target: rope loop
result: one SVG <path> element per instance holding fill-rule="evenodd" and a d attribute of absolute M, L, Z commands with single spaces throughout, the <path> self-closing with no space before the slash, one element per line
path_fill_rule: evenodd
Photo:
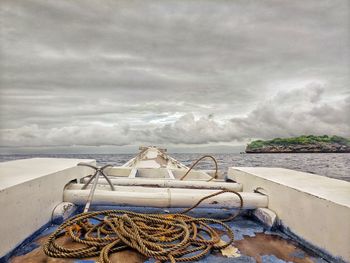
<path fill-rule="evenodd" d="M 59 226 L 56 231 L 51 234 L 43 247 L 45 254 L 51 257 L 60 258 L 85 258 L 99 256 L 99 263 L 110 263 L 109 254 L 129 248 L 133 248 L 146 257 L 150 257 L 160 261 L 181 262 L 197 261 L 205 256 L 212 250 L 217 250 L 222 249 L 230 245 L 234 240 L 234 235 L 232 230 L 225 222 L 233 219 L 237 217 L 243 205 L 243 199 L 239 193 L 231 190 L 223 190 L 204 197 L 190 208 L 186 209 L 179 213 L 165 214 L 152 214 L 138 213 L 125 210 L 106 210 L 79 214 L 69 219 Z M 196 208 L 203 201 L 218 195 L 226 193 L 231 193 L 238 196 L 240 203 L 239 211 L 226 219 L 220 220 L 209 218 L 196 218 L 185 214 Z M 81 246 L 78 248 L 68 248 L 62 245 L 57 241 L 67 234 L 69 238 Z M 224 231 L 219 231 L 212 225 L 219 225 Z M 228 237 L 229 242 L 223 242 L 223 236 Z"/>
<path fill-rule="evenodd" d="M 181 180 L 183 180 L 197 164 L 202 160 L 206 158 L 208 158 L 212 159 L 215 165 L 215 172 L 214 177 L 208 180 L 208 182 L 214 180 L 212 179 L 217 179 L 218 175 L 218 165 L 217 161 L 214 156 L 210 155 L 205 155 L 201 157 L 194 162 L 187 171 L 180 179 Z"/>

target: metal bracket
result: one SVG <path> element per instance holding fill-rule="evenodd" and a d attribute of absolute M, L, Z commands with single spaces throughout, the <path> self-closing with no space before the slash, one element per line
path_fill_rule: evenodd
<path fill-rule="evenodd" d="M 95 172 L 85 184 L 83 185 L 82 190 L 86 189 L 89 184 L 94 180 L 93 185 L 91 189 L 88 197 L 87 202 L 84 209 L 84 213 L 88 211 L 93 198 L 94 193 L 98 183 L 99 177 L 101 175 L 105 178 L 110 186 L 112 191 L 115 191 L 115 189 L 112 183 L 104 171 L 105 169 L 112 166 L 113 165 L 106 165 L 101 167 L 97 167 L 86 163 L 79 163 L 78 166 L 84 166 L 89 167 L 95 170 Z"/>

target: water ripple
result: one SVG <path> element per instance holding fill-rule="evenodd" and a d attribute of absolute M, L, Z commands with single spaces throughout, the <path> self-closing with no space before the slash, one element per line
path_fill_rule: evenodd
<path fill-rule="evenodd" d="M 301 153 L 297 154 L 212 154 L 217 158 L 220 169 L 226 172 L 228 167 L 234 166 L 239 167 L 249 166 L 254 167 L 279 167 L 297 170 L 339 179 L 350 181 L 350 154 L 345 153 L 341 154 L 335 153 L 316 153 L 308 154 Z M 69 158 L 96 159 L 99 164 L 112 164 L 119 167 L 134 156 L 134 154 L 33 154 L 31 155 L 0 155 L 0 162 L 5 161 L 28 158 L 40 157 Z M 202 156 L 204 154 L 185 153 L 187 154 L 178 153 L 170 155 L 182 162 L 186 165 L 190 165 L 195 160 Z M 198 168 L 203 169 L 213 169 L 213 164 L 209 159 L 199 163 Z"/>

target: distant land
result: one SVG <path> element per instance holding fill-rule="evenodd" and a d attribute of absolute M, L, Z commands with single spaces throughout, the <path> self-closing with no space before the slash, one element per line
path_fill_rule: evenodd
<path fill-rule="evenodd" d="M 331 136 L 325 135 L 321 136 L 309 135 L 303 135 L 298 137 L 284 138 L 275 138 L 271 140 L 257 140 L 253 141 L 247 145 L 245 152 L 248 153 L 350 153 L 350 139 L 338 136 Z"/>

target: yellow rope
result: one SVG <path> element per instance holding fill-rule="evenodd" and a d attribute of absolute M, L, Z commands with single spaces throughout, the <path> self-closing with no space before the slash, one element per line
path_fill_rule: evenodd
<path fill-rule="evenodd" d="M 185 210 L 180 213 L 168 214 L 150 214 L 138 213 L 122 210 L 108 210 L 82 213 L 71 218 L 58 227 L 56 231 L 49 236 L 48 240 L 43 247 L 45 254 L 51 257 L 66 258 L 84 258 L 88 257 L 99 256 L 99 263 L 110 263 L 109 254 L 128 248 L 131 248 L 136 250 L 146 257 L 150 257 L 161 261 L 182 262 L 197 261 L 206 255 L 213 249 L 222 249 L 230 245 L 234 239 L 233 233 L 229 226 L 222 222 L 231 220 L 238 215 L 243 205 L 243 199 L 239 193 L 231 190 L 222 190 L 201 199 L 192 207 Z M 237 213 L 224 220 L 219 220 L 208 218 L 196 218 L 183 214 L 192 210 L 205 200 L 224 193 L 231 193 L 237 195 L 240 200 L 240 207 Z M 84 247 L 75 249 L 69 248 L 60 245 L 55 241 L 66 233 L 73 241 L 84 245 Z M 220 225 L 224 231 L 219 233 L 212 225 Z M 230 241 L 226 242 L 221 241 L 223 236 L 227 236 Z"/>

